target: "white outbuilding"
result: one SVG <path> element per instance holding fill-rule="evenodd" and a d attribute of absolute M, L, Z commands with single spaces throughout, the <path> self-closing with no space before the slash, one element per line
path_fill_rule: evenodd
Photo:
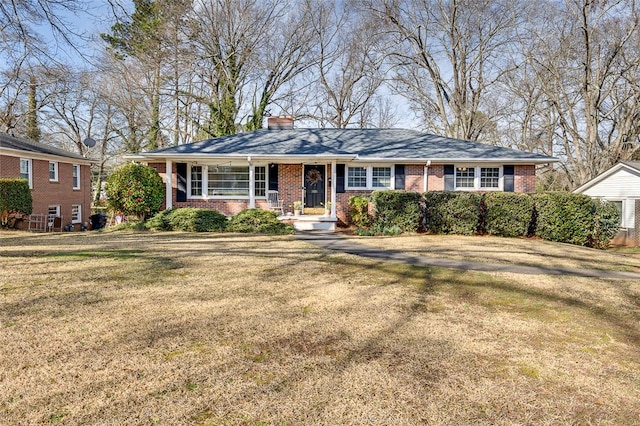
<path fill-rule="evenodd" d="M 640 246 L 640 161 L 625 161 L 617 164 L 572 192 L 587 195 L 591 197 L 607 200 L 616 204 L 621 212 L 620 232 L 612 243 L 619 245 Z"/>

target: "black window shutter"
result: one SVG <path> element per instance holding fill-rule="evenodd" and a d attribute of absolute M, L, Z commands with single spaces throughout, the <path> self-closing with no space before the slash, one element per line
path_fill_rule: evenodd
<path fill-rule="evenodd" d="M 394 172 L 395 176 L 395 184 L 394 188 L 397 190 L 404 190 L 405 188 L 405 165 L 400 164 L 396 164 Z"/>
<path fill-rule="evenodd" d="M 515 192 L 514 171 L 514 165 L 504 165 L 503 168 L 504 190 L 504 192 Z"/>
<path fill-rule="evenodd" d="M 187 163 L 176 163 L 177 184 L 177 188 L 176 201 L 179 202 L 183 202 L 187 201 Z"/>
<path fill-rule="evenodd" d="M 336 192 L 339 193 L 344 193 L 345 191 L 345 164 L 336 164 Z"/>
<path fill-rule="evenodd" d="M 455 190 L 455 184 L 454 186 L 455 178 L 455 170 L 454 165 L 444 165 L 444 190 L 447 191 L 451 191 Z"/>
<path fill-rule="evenodd" d="M 269 163 L 269 168 L 268 173 L 269 179 L 268 190 L 273 191 L 278 191 L 278 170 L 279 172 L 278 164 L 274 163 L 270 164 Z"/>

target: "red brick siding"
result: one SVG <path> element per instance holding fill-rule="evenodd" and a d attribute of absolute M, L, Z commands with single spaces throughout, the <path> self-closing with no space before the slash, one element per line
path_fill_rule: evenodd
<path fill-rule="evenodd" d="M 58 182 L 49 182 L 49 160 L 42 160 L 32 159 L 32 183 L 33 213 L 47 214 L 49 205 L 59 205 L 64 225 L 71 222 L 72 205 L 81 205 L 81 222 L 88 222 L 91 214 L 91 180 L 90 165 L 80 165 L 80 189 L 74 191 L 73 186 L 72 165 L 78 163 L 58 161 Z M 0 156 L 0 178 L 18 178 L 20 174 L 20 158 L 29 159 L 28 154 L 22 157 Z M 79 231 L 80 225 L 76 224 L 75 228 Z M 21 225 L 26 227 L 26 222 Z"/>
<path fill-rule="evenodd" d="M 515 192 L 526 193 L 530 193 L 535 192 L 535 175 L 536 169 L 535 165 L 516 165 L 514 169 L 514 188 Z"/>
<path fill-rule="evenodd" d="M 278 164 L 279 197 L 283 200 L 285 213 L 293 211 L 293 202 L 302 200 L 303 195 L 302 182 L 303 164 Z M 195 207 L 215 209 L 226 215 L 233 215 L 249 207 L 249 200 L 200 200 L 194 199 L 183 202 L 176 202 L 177 191 L 176 186 L 177 179 L 174 162 L 172 179 L 173 185 L 172 195 L 174 208 L 185 207 Z M 535 192 L 535 165 L 520 165 L 515 167 L 515 192 Z M 423 176 L 424 165 L 405 165 L 405 190 L 419 192 L 424 192 Z M 349 190 L 343 193 L 337 193 L 336 213 L 339 220 L 345 223 L 350 223 L 348 200 L 351 196 L 370 195 L 372 191 L 362 190 L 353 191 Z M 434 191 L 444 190 L 444 165 L 436 164 L 428 167 L 428 191 Z M 326 198 L 330 199 L 331 189 L 328 184 L 331 173 L 331 165 L 327 163 L 325 184 Z M 148 165 L 155 168 L 165 180 L 165 163 L 152 163 Z M 266 200 L 256 199 L 256 208 L 266 208 Z"/>
<path fill-rule="evenodd" d="M 427 187 L 428 191 L 440 191 L 444 190 L 444 165 L 431 165 L 428 169 L 428 182 Z"/>
<path fill-rule="evenodd" d="M 423 177 L 424 173 L 424 165 L 405 165 L 405 190 L 409 191 L 422 192 L 424 191 Z"/>

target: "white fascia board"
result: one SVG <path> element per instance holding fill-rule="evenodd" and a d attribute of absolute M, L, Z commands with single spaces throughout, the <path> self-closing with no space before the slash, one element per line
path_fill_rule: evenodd
<path fill-rule="evenodd" d="M 454 164 L 458 163 L 473 164 L 525 164 L 529 165 L 554 163 L 560 161 L 555 158 L 549 160 L 543 159 L 534 159 L 492 158 L 483 159 L 473 158 L 422 158 L 418 159 L 414 158 L 389 158 L 367 157 L 361 157 L 357 156 L 353 161 L 362 162 L 378 162 L 401 163 L 409 163 L 422 164 L 429 161 L 433 164 Z"/>
<path fill-rule="evenodd" d="M 64 163 L 86 165 L 90 165 L 98 162 L 97 160 L 68 157 L 62 155 L 46 154 L 8 148 L 0 148 L 0 155 L 15 157 L 26 158 L 34 160 L 55 161 Z"/>

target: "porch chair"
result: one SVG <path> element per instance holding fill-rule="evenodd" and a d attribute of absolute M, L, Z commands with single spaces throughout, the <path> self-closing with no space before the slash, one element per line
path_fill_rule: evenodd
<path fill-rule="evenodd" d="M 267 196 L 268 206 L 269 210 L 278 211 L 279 211 L 281 215 L 284 215 L 283 205 L 283 201 L 279 199 L 279 196 L 278 191 L 267 191 Z"/>

